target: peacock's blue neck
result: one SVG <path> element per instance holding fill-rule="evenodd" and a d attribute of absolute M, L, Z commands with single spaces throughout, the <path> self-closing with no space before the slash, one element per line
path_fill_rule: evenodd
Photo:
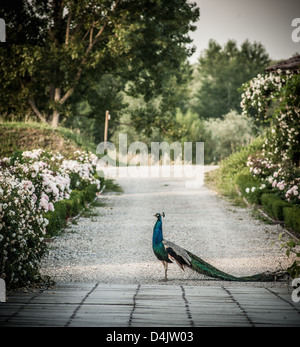
<path fill-rule="evenodd" d="M 160 218 L 159 218 L 155 224 L 154 226 L 153 233 L 153 246 L 157 246 L 161 243 L 163 239 L 162 226 L 162 222 Z"/>

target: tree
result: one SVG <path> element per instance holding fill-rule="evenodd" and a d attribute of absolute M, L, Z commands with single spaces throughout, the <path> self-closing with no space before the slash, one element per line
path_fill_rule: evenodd
<path fill-rule="evenodd" d="M 198 113 L 201 117 L 208 118 L 218 118 L 232 110 L 236 110 L 240 114 L 241 110 L 240 104 L 241 100 L 240 92 L 238 90 L 243 84 L 264 70 L 270 61 L 269 57 L 264 48 L 260 43 L 251 43 L 247 40 L 243 43 L 239 49 L 235 41 L 229 40 L 223 48 L 215 40 L 210 40 L 209 46 L 204 53 L 199 59 L 199 72 L 201 85 L 196 96 L 199 101 L 193 107 L 193 111 Z"/>
<path fill-rule="evenodd" d="M 125 87 L 125 81 L 119 77 L 109 74 L 101 76 L 100 80 L 91 78 L 89 82 L 86 80 L 79 85 L 74 93 L 70 98 L 69 102 L 70 106 L 69 115 L 66 115 L 67 110 L 65 110 L 65 114 L 62 118 L 62 122 L 64 126 L 79 129 L 81 132 L 86 133 L 92 137 L 96 143 L 103 141 L 104 137 L 104 128 L 106 109 L 111 114 L 111 118 L 109 122 L 109 134 L 115 129 L 118 124 L 123 113 L 127 106 L 123 96 L 123 91 Z"/>
<path fill-rule="evenodd" d="M 243 114 L 247 116 L 254 116 L 249 112 L 253 109 L 256 109 L 255 116 L 256 121 L 260 121 L 269 125 L 270 127 L 266 132 L 267 139 L 264 148 L 264 152 L 263 159 L 268 159 L 271 164 L 278 164 L 283 167 L 286 162 L 288 167 L 292 167 L 292 171 L 294 171 L 293 166 L 300 167 L 300 75 L 296 72 L 279 69 L 276 71 L 259 75 L 243 85 L 242 102 Z"/>
<path fill-rule="evenodd" d="M 239 115 L 236 111 L 231 111 L 221 118 L 214 119 L 212 118 L 205 121 L 204 126 L 206 131 L 209 135 L 205 143 L 209 154 L 211 154 L 212 159 L 215 163 L 227 157 L 232 153 L 240 149 L 242 146 L 249 145 L 254 138 L 254 122 L 250 119 L 243 115 Z"/>
<path fill-rule="evenodd" d="M 80 83 L 86 84 L 94 78 L 99 79 L 106 74 L 112 74 L 135 82 L 132 93 L 144 95 L 146 100 L 162 92 L 165 79 L 177 74 L 176 68 L 193 52 L 193 48 L 186 48 L 186 44 L 192 43 L 187 33 L 195 28 L 192 24 L 199 18 L 199 11 L 195 4 L 184 0 L 157 0 L 114 0 L 34 0 L 30 1 L 18 0 L 16 4 L 5 3 L 0 11 L 0 17 L 4 18 L 7 24 L 7 44 L 1 47 L 0 53 L 1 97 L 0 113 L 7 114 L 34 113 L 42 122 L 51 121 L 53 126 L 58 126 L 60 114 L 65 114 L 70 98 L 74 97 Z"/>

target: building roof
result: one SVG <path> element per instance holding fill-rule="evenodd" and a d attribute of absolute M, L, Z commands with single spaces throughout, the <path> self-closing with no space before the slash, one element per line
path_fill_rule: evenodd
<path fill-rule="evenodd" d="M 270 72 L 275 71 L 279 69 L 284 70 L 282 71 L 290 70 L 294 72 L 298 71 L 299 74 L 300 64 L 300 55 L 296 55 L 288 59 L 277 63 L 273 65 L 266 68 L 265 70 L 266 72 Z"/>

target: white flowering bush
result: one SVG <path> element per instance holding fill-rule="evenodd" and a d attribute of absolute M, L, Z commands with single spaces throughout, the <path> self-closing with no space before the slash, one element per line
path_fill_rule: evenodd
<path fill-rule="evenodd" d="M 96 178 L 96 167 L 97 157 L 91 153 L 75 152 L 73 160 L 65 159 L 60 153 L 53 153 L 39 149 L 34 151 L 16 152 L 11 158 L 4 158 L 0 160 L 0 278 L 4 278 L 8 287 L 23 286 L 41 280 L 38 267 L 39 262 L 46 251 L 46 247 L 43 241 L 46 234 L 49 221 L 45 216 L 55 211 L 55 205 L 62 201 L 70 199 L 73 188 L 82 189 L 94 184 L 99 191 L 101 182 Z"/>
<path fill-rule="evenodd" d="M 249 115 L 251 108 L 255 108 L 257 110 L 256 117 L 264 120 L 268 120 L 267 110 L 270 105 L 271 101 L 280 96 L 281 89 L 286 83 L 289 80 L 293 77 L 293 73 L 288 70 L 284 73 L 279 69 L 275 72 L 267 73 L 263 75 L 259 74 L 248 82 L 243 85 L 243 89 L 241 105 L 244 115 Z"/>
<path fill-rule="evenodd" d="M 46 232 L 46 228 L 48 220 L 43 217 L 43 212 L 37 203 L 34 185 L 29 181 L 25 179 L 21 180 L 7 169 L 0 170 L 0 255 L 0 277 L 5 279 L 8 286 L 15 285 L 25 285 L 40 278 L 37 269 L 37 264 L 44 253 L 45 249 L 45 245 L 43 242 L 43 238 Z"/>
<path fill-rule="evenodd" d="M 100 185 L 100 180 L 95 180 L 94 175 L 96 171 L 96 167 L 98 159 L 96 155 L 92 153 L 87 153 L 79 150 L 74 152 L 72 159 L 67 160 L 63 160 L 59 169 L 58 169 L 60 173 L 69 175 L 71 181 L 70 184 L 72 189 L 82 189 L 87 186 L 91 184 L 95 184 Z"/>
<path fill-rule="evenodd" d="M 282 199 L 295 204 L 300 204 L 300 109 L 300 78 L 299 74 L 294 74 L 290 71 L 285 71 L 277 70 L 277 72 L 258 76 L 247 83 L 243 86 L 244 90 L 242 97 L 241 107 L 243 108 L 243 114 L 251 116 L 251 109 L 256 109 L 256 118 L 269 123 L 270 127 L 266 133 L 266 139 L 264 144 L 262 150 L 249 157 L 247 164 L 253 177 L 256 177 L 260 182 L 260 187 L 267 188 L 279 195 Z M 275 108 L 271 114 L 268 108 L 272 102 Z M 248 187 L 246 194 L 251 193 L 251 187 Z"/>
<path fill-rule="evenodd" d="M 263 156 L 263 152 L 259 152 L 254 155 L 249 156 L 247 164 L 253 177 L 257 177 L 260 183 L 259 189 L 267 188 L 269 190 L 274 192 L 284 200 L 296 204 L 300 204 L 300 181 L 299 172 L 289 160 L 284 160 L 276 164 L 267 159 Z M 250 193 L 250 187 L 245 193 Z"/>

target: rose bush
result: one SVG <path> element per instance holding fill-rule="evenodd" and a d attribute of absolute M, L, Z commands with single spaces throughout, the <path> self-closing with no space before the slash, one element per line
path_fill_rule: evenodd
<path fill-rule="evenodd" d="M 250 156 L 247 163 L 249 167 L 251 174 L 261 182 L 261 186 L 266 187 L 273 191 L 284 200 L 295 204 L 300 205 L 300 125 L 300 78 L 299 74 L 295 74 L 288 70 L 286 71 L 277 70 L 276 72 L 258 76 L 247 83 L 243 85 L 244 92 L 242 95 L 241 107 L 243 108 L 243 114 L 250 116 L 250 109 L 256 108 L 256 118 L 269 123 L 270 127 L 266 132 L 266 138 L 262 150 Z M 268 109 L 272 104 L 276 106 L 271 113 Z M 246 193 L 252 192 L 250 186 Z"/>
<path fill-rule="evenodd" d="M 60 153 L 53 153 L 39 149 L 34 151 L 16 152 L 11 158 L 4 158 L 0 160 L 0 278 L 5 279 L 7 287 L 22 286 L 41 280 L 38 264 L 46 251 L 46 247 L 43 241 L 46 234 L 49 221 L 45 217 L 45 213 L 55 210 L 55 203 L 69 199 L 73 189 L 81 190 L 92 184 L 100 190 L 100 182 L 96 176 L 96 168 L 97 158 L 93 153 L 75 152 L 73 158 L 69 159 L 64 158 Z"/>

